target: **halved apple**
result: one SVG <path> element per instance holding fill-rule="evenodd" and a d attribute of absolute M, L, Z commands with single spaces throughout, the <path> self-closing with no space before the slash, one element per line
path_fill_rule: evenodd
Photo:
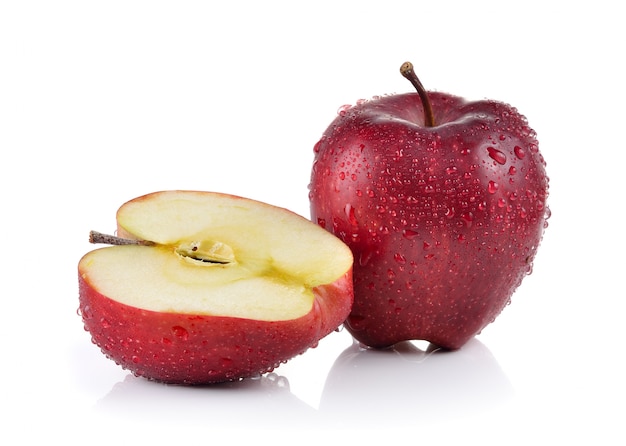
<path fill-rule="evenodd" d="M 349 248 L 337 238 L 306 219 L 290 211 L 246 198 L 217 193 L 193 191 L 162 191 L 136 198 L 122 205 L 117 213 L 117 241 L 125 244 L 97 249 L 86 254 L 78 264 L 80 310 L 85 326 L 93 340 L 109 358 L 138 376 L 169 383 L 199 384 L 234 380 L 269 372 L 282 363 L 316 345 L 318 341 L 339 327 L 350 312 L 353 299 L 352 272 L 353 257 Z"/>

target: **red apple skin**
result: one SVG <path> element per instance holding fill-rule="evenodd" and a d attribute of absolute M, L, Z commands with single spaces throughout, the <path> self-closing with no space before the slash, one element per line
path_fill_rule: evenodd
<path fill-rule="evenodd" d="M 514 107 L 495 101 L 468 101 L 445 93 L 429 92 L 436 126 L 426 128 L 422 104 L 417 93 L 380 97 L 341 111 L 316 145 L 310 187 L 311 219 L 347 243 L 354 255 L 354 306 L 345 326 L 355 339 L 371 347 L 386 347 L 405 340 L 424 340 L 451 350 L 460 348 L 499 315 L 524 277 L 529 274 L 549 216 L 547 202 L 548 180 L 535 133 Z"/>
<path fill-rule="evenodd" d="M 315 297 L 312 309 L 308 314 L 298 319 L 283 321 L 261 321 L 232 317 L 154 312 L 122 304 L 101 294 L 89 284 L 88 280 L 79 268 L 79 309 L 86 330 L 91 333 L 92 341 L 99 346 L 105 355 L 137 376 L 171 384 L 199 385 L 237 380 L 268 372 L 295 356 L 316 345 L 319 340 L 334 330 L 344 321 L 351 308 L 353 292 L 351 270 L 334 283 L 313 288 Z"/>

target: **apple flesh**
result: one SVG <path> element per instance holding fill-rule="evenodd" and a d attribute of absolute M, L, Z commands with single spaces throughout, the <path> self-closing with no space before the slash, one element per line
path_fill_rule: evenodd
<path fill-rule="evenodd" d="M 458 349 L 496 318 L 507 304 L 516 288 L 530 271 L 549 216 L 547 203 L 548 179 L 536 136 L 524 117 L 512 106 L 491 100 L 471 101 L 445 93 L 425 92 L 419 83 L 418 92 L 379 97 L 342 110 L 316 145 L 310 185 L 311 218 L 350 246 L 354 256 L 354 305 L 345 326 L 358 341 L 372 347 L 387 347 L 404 340 L 424 340 L 448 349 Z"/>
<path fill-rule="evenodd" d="M 287 210 L 252 200 L 225 194 L 191 191 L 163 191 L 143 196 L 123 204 L 117 212 L 118 245 L 99 248 L 86 254 L 78 264 L 80 310 L 85 326 L 94 341 L 110 359 L 139 376 L 158 381 L 181 384 L 201 384 L 235 380 L 264 373 L 312 347 L 343 323 L 350 310 L 353 299 L 352 272 L 352 254 L 346 245 L 308 220 Z"/>

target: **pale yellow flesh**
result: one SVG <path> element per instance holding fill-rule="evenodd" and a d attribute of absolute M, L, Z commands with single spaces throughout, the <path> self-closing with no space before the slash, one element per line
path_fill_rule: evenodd
<path fill-rule="evenodd" d="M 81 262 L 81 270 L 90 284 L 102 294 L 125 304 L 154 311 L 217 315 L 265 320 L 288 320 L 303 316 L 311 310 L 313 299 L 312 287 L 334 282 L 344 275 L 352 265 L 352 256 L 348 248 L 338 239 L 304 218 L 285 210 L 254 201 L 218 194 L 183 191 L 158 193 L 126 203 L 118 212 L 119 229 L 124 235 L 157 243 L 157 247 L 135 246 L 120 246 L 98 249 L 86 255 Z M 220 261 L 226 259 L 226 264 L 201 262 L 180 254 L 191 252 L 189 246 L 195 243 L 202 247 L 219 246 L 214 251 Z"/>

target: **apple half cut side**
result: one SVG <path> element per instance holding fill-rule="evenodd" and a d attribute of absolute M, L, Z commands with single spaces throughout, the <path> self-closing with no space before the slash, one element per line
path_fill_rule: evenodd
<path fill-rule="evenodd" d="M 78 264 L 80 313 L 86 329 L 105 355 L 135 375 L 162 382 L 180 384 L 204 384 L 236 380 L 265 373 L 312 347 L 342 324 L 350 312 L 353 300 L 352 253 L 342 241 L 305 218 L 285 209 L 249 199 L 220 193 L 193 191 L 162 191 L 139 197 L 122 205 L 117 213 L 117 238 L 122 244 L 95 249 L 84 256 Z"/>

